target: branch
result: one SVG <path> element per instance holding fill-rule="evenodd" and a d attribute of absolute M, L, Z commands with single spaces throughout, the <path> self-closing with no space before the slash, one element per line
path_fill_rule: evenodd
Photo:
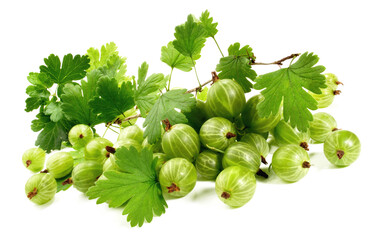
<path fill-rule="evenodd" d="M 124 119 L 123 122 L 129 121 L 133 119 L 135 119 L 141 117 L 141 114 L 137 114 L 132 116 L 131 116 Z"/>
<path fill-rule="evenodd" d="M 187 91 L 185 92 L 188 93 L 189 93 L 197 91 L 201 91 L 201 88 L 206 85 L 212 82 L 214 83 L 217 79 L 219 79 L 216 72 L 215 71 L 211 73 L 212 75 L 212 79 L 204 83 L 199 86 L 194 88 Z"/>
<path fill-rule="evenodd" d="M 292 59 L 300 55 L 300 53 L 295 53 L 297 54 L 292 54 L 289 56 L 283 58 L 277 61 L 276 61 L 269 63 L 264 63 L 252 61 L 250 64 L 251 65 L 279 65 L 279 66 L 283 65 L 283 62 L 289 59 Z"/>

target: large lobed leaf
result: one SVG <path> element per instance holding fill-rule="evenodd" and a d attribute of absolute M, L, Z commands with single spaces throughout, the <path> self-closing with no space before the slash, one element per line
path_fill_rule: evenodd
<path fill-rule="evenodd" d="M 109 78 L 105 77 L 100 79 L 97 85 L 97 92 L 99 96 L 89 101 L 89 104 L 95 114 L 99 114 L 100 121 L 106 123 L 111 121 L 128 110 L 135 106 L 134 100 L 133 85 L 129 82 L 123 82 L 119 88 L 118 83 L 115 78 Z"/>
<path fill-rule="evenodd" d="M 144 137 L 148 137 L 148 141 L 151 145 L 161 138 L 161 121 L 168 119 L 172 125 L 179 123 L 187 123 L 187 117 L 182 113 L 177 111 L 178 108 L 180 111 L 187 112 L 191 111 L 192 107 L 196 105 L 196 101 L 191 93 L 186 93 L 187 89 L 178 89 L 174 90 L 171 90 L 161 95 L 152 108 L 144 122 L 142 127 L 146 127 L 144 133 Z"/>
<path fill-rule="evenodd" d="M 82 55 L 76 55 L 73 58 L 73 54 L 68 54 L 64 56 L 61 66 L 60 58 L 52 53 L 49 57 L 44 59 L 45 65 L 40 66 L 40 72 L 45 73 L 52 82 L 59 84 L 64 84 L 70 82 L 74 80 L 79 80 L 85 77 L 86 71 L 89 67 L 89 59 L 86 55 L 80 56 Z"/>
<path fill-rule="evenodd" d="M 160 185 L 158 181 L 155 169 L 157 158 L 153 159 L 153 153 L 149 150 L 145 148 L 139 153 L 134 147 L 127 148 L 123 147 L 118 149 L 115 155 L 116 159 L 116 163 L 123 172 L 111 171 L 104 172 L 104 176 L 108 179 L 97 181 L 95 186 L 91 187 L 87 193 L 90 199 L 98 198 L 97 204 L 108 202 L 110 207 L 119 207 L 126 203 L 123 211 L 123 215 L 128 215 L 127 220 L 133 226 L 142 226 L 144 222 L 151 222 L 154 215 L 159 216 L 164 213 L 167 203 L 163 197 Z"/>
<path fill-rule="evenodd" d="M 315 110 L 317 109 L 317 102 L 306 90 L 319 94 L 321 93 L 320 88 L 325 88 L 325 77 L 322 73 L 326 68 L 322 66 L 315 66 L 319 59 L 318 56 L 311 53 L 306 52 L 299 57 L 298 61 L 286 68 L 281 69 L 277 71 L 262 75 L 257 79 L 254 88 L 259 90 L 263 89 L 261 92 L 265 99 L 258 106 L 259 115 L 262 117 L 267 117 L 272 114 L 276 114 L 283 103 L 283 114 L 285 122 L 289 120 L 292 127 L 296 127 L 301 131 L 306 131 L 309 127 L 309 122 L 313 120 L 313 117 L 311 113 L 308 109 Z"/>

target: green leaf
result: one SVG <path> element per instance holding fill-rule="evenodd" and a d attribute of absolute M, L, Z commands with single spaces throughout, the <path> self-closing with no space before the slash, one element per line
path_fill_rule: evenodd
<path fill-rule="evenodd" d="M 138 86 L 135 91 L 134 96 L 135 102 L 139 109 L 142 116 L 146 117 L 147 114 L 151 109 L 158 98 L 158 94 L 161 90 L 165 88 L 167 81 L 163 74 L 152 74 L 146 79 L 147 74 L 148 70 L 148 65 L 145 61 L 138 70 Z"/>
<path fill-rule="evenodd" d="M 213 18 L 208 16 L 211 15 L 207 9 L 206 11 L 204 11 L 199 19 L 200 21 L 200 23 L 204 29 L 206 33 L 206 37 L 211 37 L 213 38 L 217 33 L 218 32 L 217 27 L 218 23 L 213 23 Z"/>
<path fill-rule="evenodd" d="M 233 79 L 240 84 L 245 93 L 250 92 L 253 85 L 249 80 L 254 81 L 257 75 L 255 71 L 251 68 L 249 56 L 253 57 L 252 49 L 247 45 L 240 49 L 240 43 L 236 43 L 232 45 L 228 48 L 229 56 L 221 58 L 218 65 L 216 67 L 216 71 L 221 72 L 217 75 L 222 79 Z"/>
<path fill-rule="evenodd" d="M 176 27 L 174 35 L 176 39 L 173 42 L 175 49 L 185 56 L 189 57 L 195 60 L 199 59 L 201 50 L 204 46 L 206 33 L 202 25 L 196 23 L 192 15 L 190 14 L 187 19 L 186 23 Z"/>
<path fill-rule="evenodd" d="M 56 122 L 60 121 L 63 117 L 63 112 L 61 107 L 61 103 L 60 102 L 56 102 L 54 98 L 53 97 L 53 101 L 48 104 L 45 109 L 45 114 L 50 116 L 51 121 Z"/>
<path fill-rule="evenodd" d="M 39 108 L 41 105 L 45 105 L 45 103 L 44 99 L 37 97 L 31 97 L 27 98 L 25 102 L 26 102 L 26 106 L 25 111 L 28 112 L 32 111 Z"/>
<path fill-rule="evenodd" d="M 70 177 L 71 179 L 72 173 L 69 173 L 69 174 L 61 178 L 57 179 L 56 178 L 57 188 L 57 193 L 61 191 L 65 191 L 70 188 L 73 184 L 74 183 L 69 183 L 68 180 Z"/>
<path fill-rule="evenodd" d="M 42 149 L 46 150 L 47 154 L 53 150 L 57 150 L 61 149 L 61 144 L 63 141 L 67 141 L 68 139 L 67 135 L 69 131 L 74 124 L 70 124 L 70 123 L 64 120 L 60 120 L 62 121 L 54 122 L 49 122 L 44 124 L 44 128 L 43 129 L 38 136 L 38 137 L 35 143 L 36 146 L 40 146 Z"/>
<path fill-rule="evenodd" d="M 90 67 L 87 72 L 97 69 L 99 69 L 102 73 L 110 78 L 115 78 L 120 83 L 127 81 L 131 81 L 131 79 L 125 75 L 127 71 L 126 61 L 126 57 L 120 57 L 116 45 L 113 41 L 102 46 L 100 51 L 94 48 L 87 49 L 87 54 L 90 60 Z"/>
<path fill-rule="evenodd" d="M 123 147 L 118 149 L 115 155 L 116 159 L 116 163 L 123 172 L 111 171 L 105 171 L 104 176 L 108 179 L 97 181 L 95 186 L 91 187 L 86 194 L 92 199 L 98 198 L 97 204 L 108 202 L 110 207 L 119 207 L 125 204 L 123 212 L 123 216 L 127 214 L 127 221 L 129 221 L 132 227 L 137 226 L 142 226 L 145 221 L 150 223 L 155 215 L 158 216 L 162 215 L 167 207 L 167 203 L 163 197 L 160 185 L 158 181 L 155 169 L 157 158 L 153 159 L 153 153 L 145 147 L 140 153 L 133 147 L 128 148 Z"/>
<path fill-rule="evenodd" d="M 26 106 L 25 111 L 29 112 L 39 108 L 40 106 L 44 106 L 49 101 L 50 93 L 47 89 L 49 87 L 54 83 L 51 83 L 46 80 L 47 78 L 45 74 L 33 73 L 32 71 L 27 78 L 30 83 L 33 84 L 27 87 L 26 92 L 30 97 L 26 99 Z"/>
<path fill-rule="evenodd" d="M 192 70 L 193 64 L 191 58 L 183 55 L 178 51 L 175 49 L 172 42 L 168 42 L 167 47 L 165 46 L 164 45 L 161 49 L 161 61 L 165 63 L 172 68 L 176 68 L 183 71 L 188 72 Z"/>
<path fill-rule="evenodd" d="M 115 78 L 111 78 L 104 77 L 99 80 L 97 86 L 97 94 L 100 96 L 89 101 L 89 104 L 95 114 L 100 114 L 99 117 L 100 121 L 106 123 L 111 121 L 128 110 L 135 106 L 134 99 L 133 85 L 129 82 L 123 82 L 121 86 L 122 87 L 118 87 L 118 83 Z"/>
<path fill-rule="evenodd" d="M 187 123 L 187 119 L 185 115 L 177 111 L 176 108 L 183 112 L 187 112 L 191 111 L 192 107 L 196 105 L 196 101 L 192 93 L 186 93 L 187 89 L 177 89 L 175 90 L 171 90 L 163 94 L 159 98 L 155 103 L 144 122 L 142 127 L 146 127 L 144 133 L 144 138 L 148 136 L 148 142 L 151 144 L 156 142 L 161 136 L 161 121 L 168 119 L 172 125 L 179 123 Z"/>
<path fill-rule="evenodd" d="M 90 66 L 88 70 L 89 71 L 93 70 L 106 65 L 107 63 L 113 55 L 118 54 L 117 48 L 118 48 L 114 42 L 111 42 L 104 45 L 101 47 L 101 51 L 92 47 L 87 50 L 87 54 L 90 60 Z"/>
<path fill-rule="evenodd" d="M 49 123 L 51 121 L 49 116 L 44 114 L 45 113 L 41 112 L 36 115 L 36 117 L 37 119 L 32 120 L 31 128 L 33 132 L 38 132 L 44 128 L 45 126 L 45 124 Z"/>
<path fill-rule="evenodd" d="M 86 71 L 89 67 L 89 58 L 85 55 L 83 56 L 77 55 L 73 58 L 73 54 L 68 54 L 64 56 L 62 64 L 58 56 L 51 54 L 49 57 L 44 59 L 45 65 L 40 66 L 40 72 L 46 74 L 50 81 L 59 84 L 64 84 L 70 82 L 74 80 L 79 80 L 85 77 Z"/>
<path fill-rule="evenodd" d="M 37 73 L 31 72 L 27 78 L 30 83 L 34 85 L 38 85 L 44 87 L 44 88 L 48 88 L 52 87 L 53 83 L 53 81 L 49 78 L 48 77 L 45 73 Z"/>
<path fill-rule="evenodd" d="M 314 66 L 319 60 L 318 56 L 311 53 L 306 52 L 299 57 L 298 61 L 286 68 L 260 76 L 256 81 L 254 88 L 259 90 L 264 89 L 261 92 L 266 99 L 258 105 L 259 115 L 262 117 L 267 117 L 271 114 L 276 114 L 283 102 L 283 114 L 285 122 L 289 120 L 292 127 L 296 127 L 301 131 L 305 132 L 309 127 L 309 121 L 313 120 L 312 113 L 307 109 L 316 110 L 317 108 L 317 102 L 306 90 L 310 91 L 317 94 L 321 93 L 320 88 L 325 88 L 325 77 L 322 73 L 326 68 L 322 66 Z"/>
<path fill-rule="evenodd" d="M 67 118 L 74 121 L 91 126 L 95 126 L 101 122 L 96 113 L 94 113 L 89 105 L 89 101 L 94 98 L 98 96 L 96 89 L 97 84 L 99 80 L 103 75 L 99 70 L 93 70 L 87 74 L 87 81 L 83 80 L 81 81 L 81 85 L 66 84 L 63 90 L 63 93 L 61 97 L 62 103 L 62 109 L 66 117 Z"/>

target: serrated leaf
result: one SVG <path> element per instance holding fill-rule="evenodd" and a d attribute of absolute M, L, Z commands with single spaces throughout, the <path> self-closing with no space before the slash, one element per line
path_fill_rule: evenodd
<path fill-rule="evenodd" d="M 36 117 L 37 119 L 32 120 L 31 128 L 33 132 L 38 132 L 44 128 L 45 124 L 49 123 L 50 121 L 50 117 L 42 112 L 41 112 L 36 115 Z"/>
<path fill-rule="evenodd" d="M 51 121 L 56 122 L 60 121 L 63 117 L 63 112 L 61 107 L 61 103 L 59 102 L 53 101 L 48 104 L 45 109 L 45 114 L 50 116 Z"/>
<path fill-rule="evenodd" d="M 313 117 L 311 113 L 308 109 L 315 110 L 317 109 L 317 102 L 306 90 L 319 94 L 321 93 L 320 88 L 325 88 L 325 77 L 322 73 L 326 68 L 322 66 L 314 66 L 319 60 L 318 56 L 311 53 L 306 52 L 299 57 L 298 61 L 286 68 L 260 76 L 256 81 L 254 88 L 259 90 L 263 89 L 261 92 L 265 99 L 258 105 L 259 115 L 262 117 L 267 117 L 272 114 L 276 114 L 283 102 L 283 116 L 285 121 L 290 120 L 291 127 L 296 127 L 301 131 L 305 132 L 309 127 L 309 122 L 313 120 Z"/>
<path fill-rule="evenodd" d="M 191 58 L 187 56 L 182 55 L 180 52 L 175 49 L 172 42 L 168 42 L 167 46 L 163 46 L 161 49 L 161 61 L 165 63 L 172 68 L 176 68 L 183 71 L 188 72 L 192 70 L 193 64 Z"/>
<path fill-rule="evenodd" d="M 115 78 L 101 78 L 97 85 L 97 94 L 100 96 L 89 101 L 89 104 L 95 114 L 99 114 L 100 121 L 106 123 L 111 121 L 128 110 L 135 106 L 134 99 L 133 85 L 129 82 L 123 82 L 119 88 L 118 83 Z"/>
<path fill-rule="evenodd" d="M 40 106 L 45 104 L 45 101 L 42 99 L 38 97 L 31 97 L 27 98 L 25 102 L 26 104 L 26 106 L 25 111 L 28 112 L 32 111 L 39 108 Z"/>
<path fill-rule="evenodd" d="M 90 66 L 87 71 L 89 72 L 98 68 L 102 73 L 110 78 L 116 78 L 119 84 L 123 82 L 132 80 L 126 76 L 127 69 L 126 62 L 126 57 L 120 57 L 116 45 L 113 41 L 102 46 L 100 52 L 98 49 L 92 48 L 88 49 L 87 54 L 90 60 Z"/>
<path fill-rule="evenodd" d="M 145 61 L 138 70 L 138 86 L 134 94 L 134 98 L 135 102 L 139 109 L 142 116 L 146 117 L 147 114 L 151 109 L 158 97 L 158 93 L 165 88 L 167 81 L 163 74 L 152 74 L 146 79 L 147 74 L 148 70 L 148 65 Z"/>
<path fill-rule="evenodd" d="M 195 99 L 191 93 L 186 93 L 187 89 L 177 89 L 175 90 L 171 90 L 163 94 L 159 98 L 155 103 L 144 122 L 142 127 L 146 127 L 144 133 L 144 138 L 148 136 L 148 142 L 151 144 L 156 142 L 161 136 L 161 121 L 168 119 L 172 125 L 179 123 L 186 123 L 187 119 L 184 114 L 175 110 L 176 109 L 185 112 L 189 112 L 196 103 Z"/>
<path fill-rule="evenodd" d="M 253 85 L 249 80 L 254 81 L 257 76 L 256 72 L 251 68 L 249 57 L 253 55 L 251 48 L 247 45 L 240 49 L 240 43 L 235 43 L 229 47 L 228 52 L 229 52 L 229 56 L 221 58 L 218 65 L 216 67 L 216 71 L 221 72 L 217 75 L 222 79 L 233 79 L 240 84 L 245 93 L 250 92 Z"/>
<path fill-rule="evenodd" d="M 38 85 L 44 87 L 44 88 L 48 88 L 52 87 L 53 83 L 53 81 L 49 78 L 48 77 L 45 73 L 37 73 L 31 72 L 27 78 L 30 83 L 34 85 Z"/>
<path fill-rule="evenodd" d="M 96 113 L 94 113 L 89 105 L 89 101 L 93 98 L 97 97 L 96 89 L 97 83 L 102 75 L 99 70 L 94 70 L 87 74 L 87 81 L 83 80 L 81 82 L 81 86 L 77 85 L 70 84 L 66 84 L 63 89 L 63 93 L 61 97 L 62 103 L 62 109 L 66 117 L 67 118 L 90 126 L 94 126 L 101 122 Z"/>
<path fill-rule="evenodd" d="M 61 143 L 68 140 L 67 134 L 70 129 L 73 125 L 64 120 L 57 122 L 49 122 L 44 124 L 44 128 L 40 133 L 35 143 L 36 146 L 40 146 L 42 149 L 46 150 L 47 154 L 53 150 L 57 150 L 61 149 Z"/>
<path fill-rule="evenodd" d="M 200 23 L 203 27 L 206 33 L 206 37 L 211 37 L 213 38 L 217 33 L 218 32 L 217 27 L 218 23 L 213 23 L 213 18 L 208 16 L 210 15 L 210 14 L 208 10 L 207 10 L 202 13 L 200 19 L 199 17 Z"/>
<path fill-rule="evenodd" d="M 97 181 L 95 186 L 91 187 L 86 194 L 88 195 L 90 199 L 98 198 L 97 204 L 108 202 L 110 207 L 119 207 L 126 203 L 122 214 L 127 215 L 127 220 L 133 226 L 142 226 L 144 222 L 151 222 L 154 215 L 159 216 L 164 213 L 167 203 L 163 197 L 160 185 L 158 181 L 155 169 L 157 158 L 153 159 L 153 153 L 145 147 L 140 153 L 133 147 L 128 148 L 120 147 L 115 154 L 116 163 L 123 172 L 111 171 L 105 171 L 104 176 L 108 179 Z"/>
<path fill-rule="evenodd" d="M 199 59 L 201 50 L 204 46 L 206 33 L 203 27 L 195 22 L 193 16 L 189 14 L 186 23 L 176 27 L 174 35 L 176 39 L 173 42 L 175 49 L 185 56 L 189 57 L 195 60 Z"/>
<path fill-rule="evenodd" d="M 40 72 L 46 74 L 50 81 L 59 84 L 64 84 L 75 80 L 79 80 L 85 77 L 86 71 L 89 67 L 89 59 L 86 55 L 82 56 L 78 55 L 74 56 L 70 54 L 65 55 L 63 59 L 62 64 L 58 56 L 51 54 L 49 57 L 44 59 L 45 65 L 40 66 Z"/>

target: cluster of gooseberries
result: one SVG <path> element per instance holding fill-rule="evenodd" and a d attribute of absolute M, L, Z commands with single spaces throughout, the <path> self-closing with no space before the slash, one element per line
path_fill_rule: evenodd
<path fill-rule="evenodd" d="M 45 163 L 45 153 L 42 149 L 34 148 L 27 150 L 22 157 L 24 165 L 33 172 L 43 171 L 31 177 L 26 184 L 25 191 L 28 198 L 38 204 L 43 204 L 51 200 L 56 192 L 57 184 L 55 180 L 72 174 L 68 180 L 78 191 L 85 192 L 99 179 L 104 179 L 103 171 L 120 171 L 113 154 L 121 147 L 133 147 L 139 151 L 143 148 L 149 148 L 158 159 L 156 169 L 159 182 L 163 192 L 166 196 L 175 198 L 184 197 L 194 189 L 197 179 L 215 181 L 216 195 L 226 204 L 233 207 L 241 207 L 253 197 L 256 187 L 256 176 L 268 177 L 260 168 L 260 164 L 268 164 L 266 158 L 270 151 L 269 135 L 273 138 L 272 144 L 278 146 L 271 159 L 272 171 L 285 182 L 296 182 L 303 178 L 308 172 L 311 166 L 308 152 L 310 143 L 324 143 L 324 155 L 334 165 L 340 167 L 350 166 L 360 155 L 360 142 L 356 135 L 350 131 L 338 129 L 335 119 L 329 114 L 322 112 L 315 113 L 308 132 L 300 132 L 283 119 L 281 108 L 278 113 L 267 118 L 262 118 L 258 115 L 257 106 L 263 99 L 263 95 L 254 95 L 247 102 L 242 87 L 230 79 L 217 79 L 207 93 L 206 101 L 197 100 L 196 108 L 186 115 L 196 118 L 188 123 L 171 125 L 167 119 L 163 121 L 166 127 L 159 142 L 150 145 L 144 137 L 142 129 L 135 124 L 121 129 L 117 140 L 114 144 L 103 137 L 96 137 L 90 127 L 82 124 L 74 126 L 70 131 L 68 138 L 74 149 L 83 149 L 85 161 L 75 164 L 71 155 L 66 152 L 58 152 L 51 155 Z M 311 94 L 317 100 L 319 108 L 324 108 L 331 104 L 335 95 L 339 93 L 337 87 L 339 83 L 337 77 L 332 74 L 326 74 L 326 88 L 322 90 L 322 94 Z"/>

